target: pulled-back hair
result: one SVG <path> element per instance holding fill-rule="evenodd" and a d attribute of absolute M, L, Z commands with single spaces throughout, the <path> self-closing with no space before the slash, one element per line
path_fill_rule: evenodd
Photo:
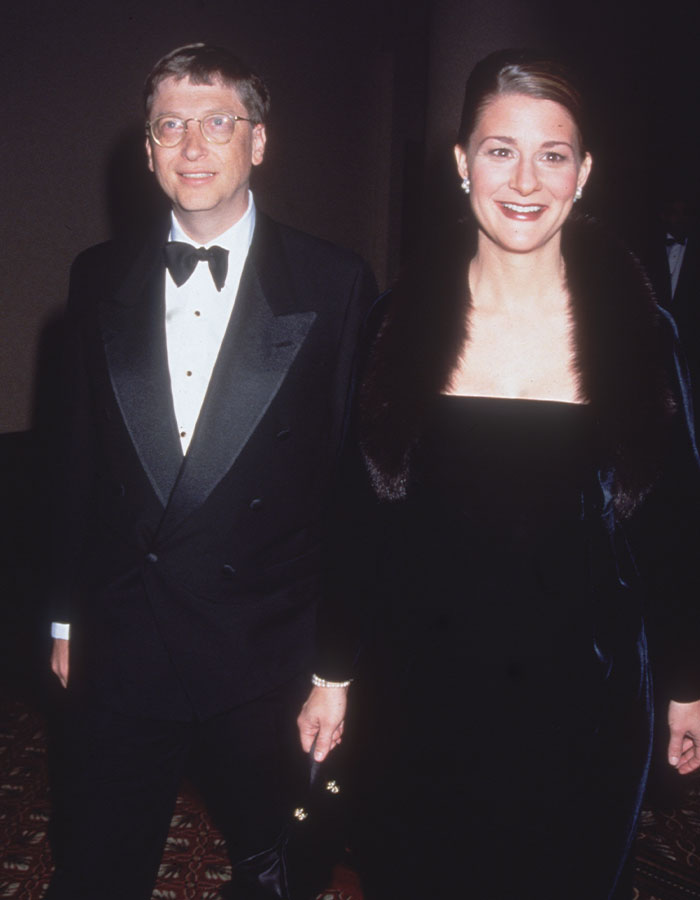
<path fill-rule="evenodd" d="M 456 142 L 465 148 L 478 123 L 479 118 L 490 101 L 499 95 L 520 94 L 556 102 L 568 111 L 577 129 L 581 154 L 588 150 L 587 137 L 588 131 L 583 101 L 570 72 L 559 61 L 534 51 L 518 49 L 507 49 L 494 52 L 483 59 L 474 68 L 467 81 L 461 120 Z"/>
<path fill-rule="evenodd" d="M 196 85 L 210 85 L 218 82 L 235 89 L 248 114 L 255 124 L 264 123 L 267 119 L 270 101 L 269 92 L 263 80 L 239 58 L 225 48 L 199 43 L 195 43 L 174 49 L 157 62 L 146 79 L 143 96 L 146 116 L 149 116 L 157 88 L 165 79 L 174 78 L 178 81 L 187 79 Z"/>

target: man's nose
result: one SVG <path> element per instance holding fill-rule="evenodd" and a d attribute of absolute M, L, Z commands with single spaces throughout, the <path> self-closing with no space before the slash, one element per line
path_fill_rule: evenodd
<path fill-rule="evenodd" d="M 202 134 L 200 124 L 197 119 L 190 119 L 185 122 L 185 134 L 181 143 L 181 152 L 184 157 L 189 160 L 193 160 L 199 158 L 205 154 L 207 149 L 207 142 Z"/>

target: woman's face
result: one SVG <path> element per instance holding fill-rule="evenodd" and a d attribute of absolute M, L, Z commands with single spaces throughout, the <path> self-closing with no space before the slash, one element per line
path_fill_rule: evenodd
<path fill-rule="evenodd" d="M 520 94 L 506 94 L 495 97 L 484 109 L 466 147 L 455 146 L 455 154 L 460 177 L 469 177 L 471 184 L 470 201 L 482 233 L 501 248 L 516 253 L 532 252 L 559 238 L 560 230 L 571 209 L 577 187 L 583 187 L 589 175 L 592 161 L 589 153 L 582 158 L 576 125 L 567 110 L 556 102 Z"/>

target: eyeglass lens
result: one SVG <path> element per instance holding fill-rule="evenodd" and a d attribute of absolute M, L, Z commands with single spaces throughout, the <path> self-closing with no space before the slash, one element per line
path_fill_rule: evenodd
<path fill-rule="evenodd" d="M 155 140 L 162 145 L 170 147 L 175 146 L 182 141 L 188 127 L 192 127 L 191 123 L 198 122 L 202 133 L 208 141 L 220 144 L 228 143 L 231 139 L 235 128 L 236 120 L 232 116 L 221 114 L 212 114 L 200 120 L 192 119 L 184 120 L 174 117 L 166 116 L 160 117 L 151 123 L 151 129 Z"/>

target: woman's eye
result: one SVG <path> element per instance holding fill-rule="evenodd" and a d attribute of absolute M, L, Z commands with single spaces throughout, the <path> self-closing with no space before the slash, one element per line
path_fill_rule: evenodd
<path fill-rule="evenodd" d="M 494 156 L 498 158 L 506 158 L 510 157 L 511 153 L 511 149 L 504 147 L 497 147 L 489 150 L 488 153 L 489 155 Z"/>
<path fill-rule="evenodd" d="M 556 163 L 566 161 L 566 156 L 557 152 L 549 151 L 543 155 L 543 159 L 547 162 L 552 162 Z"/>

